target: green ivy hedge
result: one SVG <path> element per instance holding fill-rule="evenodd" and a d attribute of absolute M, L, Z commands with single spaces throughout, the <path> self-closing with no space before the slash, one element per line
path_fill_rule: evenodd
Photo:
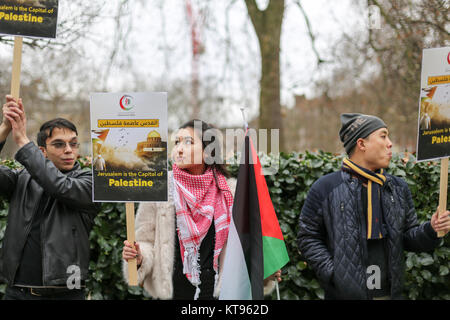
<path fill-rule="evenodd" d="M 291 261 L 283 268 L 283 280 L 279 285 L 281 299 L 323 299 L 324 293 L 310 268 L 298 251 L 296 241 L 298 217 L 309 189 L 314 182 L 323 175 L 340 169 L 342 156 L 324 152 L 312 153 L 304 153 L 280 154 L 279 170 L 276 175 L 266 176 L 270 194 L 283 232 Z M 121 254 L 123 242 L 126 238 L 125 207 L 124 203 L 103 203 L 101 211 L 95 219 L 95 224 L 90 235 L 91 250 L 90 277 L 87 284 L 90 299 L 151 299 L 142 288 L 129 287 L 123 280 L 121 270 Z M 412 299 L 450 299 L 450 265 L 450 238 L 448 235 L 433 253 L 406 253 L 406 269 L 405 297 Z M 417 213 L 420 221 L 428 221 L 438 205 L 440 168 L 437 162 L 428 162 L 416 163 L 413 155 L 396 154 L 390 164 L 389 173 L 404 178 L 410 187 L 415 203 Z M 4 235 L 8 205 L 3 199 L 0 203 L 0 241 Z M 79 163 L 86 168 L 90 167 L 90 158 L 82 158 Z M 18 167 L 17 163 L 11 160 L 6 160 L 1 163 L 10 167 Z M 230 170 L 235 177 L 238 167 L 231 164 Z M 0 286 L 0 296 L 4 292 L 5 284 Z M 271 298 L 276 299 L 275 291 Z"/>

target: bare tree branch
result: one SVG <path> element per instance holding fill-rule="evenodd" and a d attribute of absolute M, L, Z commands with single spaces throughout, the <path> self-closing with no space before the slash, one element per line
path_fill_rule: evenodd
<path fill-rule="evenodd" d="M 323 60 L 320 56 L 319 52 L 317 50 L 315 43 L 316 39 L 314 34 L 310 23 L 309 18 L 304 9 L 302 3 L 301 5 L 301 0 L 296 0 L 295 3 L 299 8 L 303 16 L 308 30 L 308 34 L 311 40 L 311 43 L 313 51 L 316 56 L 317 60 L 317 65 L 319 65 L 328 61 Z"/>

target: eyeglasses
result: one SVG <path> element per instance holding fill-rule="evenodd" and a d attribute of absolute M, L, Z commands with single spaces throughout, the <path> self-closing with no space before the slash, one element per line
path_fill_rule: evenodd
<path fill-rule="evenodd" d="M 65 149 L 67 144 L 69 145 L 71 149 L 78 149 L 80 145 L 80 143 L 76 142 L 69 142 L 57 141 L 49 144 L 54 147 L 56 149 L 61 150 Z"/>

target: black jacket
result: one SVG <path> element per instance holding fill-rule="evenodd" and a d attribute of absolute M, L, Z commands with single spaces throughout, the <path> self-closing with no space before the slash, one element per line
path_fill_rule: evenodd
<path fill-rule="evenodd" d="M 362 186 L 360 181 L 351 177 L 347 172 L 339 171 L 325 176 L 316 181 L 309 192 L 299 218 L 298 245 L 301 253 L 315 272 L 325 291 L 325 299 L 370 299 L 367 283 L 366 263 L 368 258 L 367 253 L 367 236 L 366 219 L 363 213 L 361 192 Z M 405 268 L 404 250 L 413 251 L 432 251 L 440 242 L 429 222 L 419 225 L 417 219 L 410 191 L 406 183 L 401 179 L 387 174 L 387 180 L 381 190 L 382 208 L 388 234 L 386 244 L 388 268 L 388 277 L 390 282 L 392 299 L 402 299 Z"/>
<path fill-rule="evenodd" d="M 1 256 L 1 270 L 3 278 L 8 284 L 12 285 L 20 262 L 23 249 L 29 233 L 33 219 L 44 191 L 52 198 L 51 207 L 47 209 L 48 214 L 44 217 L 41 227 L 41 240 L 43 279 L 43 286 L 60 285 L 65 285 L 69 276 L 74 275 L 74 269 L 68 269 L 70 265 L 78 266 L 82 281 L 87 278 L 89 263 L 89 234 L 93 224 L 94 218 L 100 207 L 92 202 L 92 176 L 90 171 L 81 170 L 77 162 L 71 171 L 64 173 L 57 169 L 51 161 L 46 159 L 43 154 L 34 143 L 30 142 L 18 150 L 15 157 L 25 168 L 21 170 L 13 170 L 4 166 L 0 166 L 0 195 L 6 197 L 9 202 L 9 210 L 6 229 L 3 241 Z M 4 144 L 0 143 L 0 151 Z"/>

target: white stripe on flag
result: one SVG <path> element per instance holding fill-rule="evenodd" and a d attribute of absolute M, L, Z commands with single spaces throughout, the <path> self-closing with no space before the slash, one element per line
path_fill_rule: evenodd
<path fill-rule="evenodd" d="M 239 237 L 233 219 L 231 219 L 227 244 L 223 269 L 219 300 L 250 300 L 252 299 L 250 279 L 248 273 L 244 255 Z"/>

